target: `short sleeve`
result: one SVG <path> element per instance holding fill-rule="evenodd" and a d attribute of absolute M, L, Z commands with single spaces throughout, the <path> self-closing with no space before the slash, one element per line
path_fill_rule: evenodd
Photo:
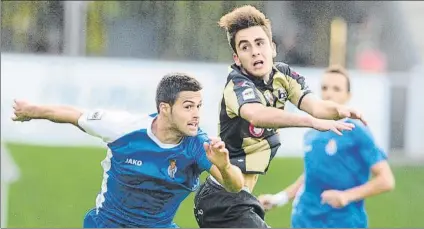
<path fill-rule="evenodd" d="M 304 76 L 301 75 L 296 72 L 287 65 L 282 63 L 277 63 L 276 66 L 277 70 L 279 70 L 284 76 L 286 83 L 287 81 L 286 85 L 283 84 L 282 86 L 286 86 L 285 89 L 287 92 L 287 99 L 293 104 L 300 108 L 300 107 L 303 97 L 312 92 L 309 87 Z"/>
<path fill-rule="evenodd" d="M 224 90 L 224 100 L 226 105 L 226 109 L 229 117 L 235 116 L 239 116 L 240 109 L 244 104 L 249 103 L 261 103 L 262 101 L 255 86 L 252 82 L 247 79 L 240 77 L 235 77 L 228 82 Z"/>
<path fill-rule="evenodd" d="M 210 171 L 212 164 L 207 157 L 206 152 L 204 149 L 203 143 L 209 141 L 207 134 L 199 130 L 199 133 L 196 137 L 196 143 L 195 150 L 196 148 L 195 155 L 195 159 L 198 169 L 199 167 L 200 173 L 204 171 Z"/>
<path fill-rule="evenodd" d="M 79 127 L 83 129 L 88 134 L 102 139 L 105 143 L 110 143 L 129 132 L 132 129 L 136 128 L 136 123 L 137 119 L 136 116 L 126 112 L 120 111 L 90 110 L 92 111 L 87 111 L 82 114 L 78 121 Z"/>
<path fill-rule="evenodd" d="M 370 131 L 367 127 L 362 124 L 358 123 L 355 122 L 355 126 L 356 126 L 354 130 L 356 137 L 359 141 L 360 145 L 359 144 L 359 149 L 360 155 L 363 159 L 367 167 L 370 168 L 377 163 L 381 161 L 387 160 L 387 154 L 376 144 L 374 139 Z"/>

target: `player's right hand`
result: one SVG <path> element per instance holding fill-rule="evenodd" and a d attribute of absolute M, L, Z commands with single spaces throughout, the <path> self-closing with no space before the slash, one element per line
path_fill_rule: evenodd
<path fill-rule="evenodd" d="M 266 212 L 272 209 L 277 205 L 273 203 L 275 201 L 273 201 L 274 199 L 272 194 L 264 194 L 259 196 L 258 199 L 260 203 Z"/>
<path fill-rule="evenodd" d="M 29 121 L 34 118 L 34 114 L 35 114 L 34 110 L 34 106 L 27 102 L 22 100 L 19 100 L 15 99 L 14 102 L 13 106 L 14 114 L 12 117 L 12 120 L 15 121 L 19 121 L 23 122 L 25 121 Z"/>
<path fill-rule="evenodd" d="M 346 130 L 350 131 L 351 130 L 355 127 L 352 123 L 348 123 L 341 121 L 330 120 L 318 119 L 314 119 L 312 124 L 312 128 L 313 128 L 320 131 L 332 131 L 337 134 L 340 135 L 342 135 L 342 131 Z"/>
<path fill-rule="evenodd" d="M 220 138 L 210 138 L 210 142 L 205 142 L 204 144 L 204 148 L 206 152 L 207 156 L 211 163 L 218 167 L 219 169 L 223 169 L 228 168 L 231 164 L 230 162 L 228 149 L 226 149 L 225 144 Z"/>

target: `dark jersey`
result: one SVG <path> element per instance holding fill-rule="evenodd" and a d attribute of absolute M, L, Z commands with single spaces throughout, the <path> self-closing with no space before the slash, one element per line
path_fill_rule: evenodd
<path fill-rule="evenodd" d="M 284 109 L 286 102 L 289 101 L 299 107 L 304 96 L 310 92 L 304 78 L 295 72 L 287 65 L 283 63 L 275 63 L 268 83 L 254 77 L 243 74 L 239 68 L 235 65 L 231 66 L 220 107 L 219 126 L 219 133 L 220 137 L 225 143 L 230 153 L 231 163 L 239 167 L 245 174 L 264 174 L 268 169 L 270 162 L 275 155 L 280 145 L 280 138 L 277 129 L 255 127 L 246 120 L 240 117 L 239 111 L 242 106 L 247 103 L 260 103 L 266 106 Z"/>

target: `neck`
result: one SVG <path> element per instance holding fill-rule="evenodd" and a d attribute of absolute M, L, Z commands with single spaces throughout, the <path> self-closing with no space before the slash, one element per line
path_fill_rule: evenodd
<path fill-rule="evenodd" d="M 181 133 L 176 131 L 175 130 L 169 123 L 171 123 L 169 121 L 159 114 L 152 124 L 152 132 L 156 137 L 161 142 L 165 144 L 177 144 L 181 141 L 183 137 Z"/>
<path fill-rule="evenodd" d="M 258 77 L 256 78 L 261 78 L 263 81 L 267 83 L 269 80 L 272 72 L 272 68 L 271 71 L 264 75 L 265 76 Z M 242 73 L 243 73 L 250 76 L 257 77 L 253 75 L 246 71 L 246 68 L 245 70 L 242 66 L 241 69 Z"/>

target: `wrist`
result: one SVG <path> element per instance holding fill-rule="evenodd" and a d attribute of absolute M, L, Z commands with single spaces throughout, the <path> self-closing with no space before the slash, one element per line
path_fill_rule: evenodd
<path fill-rule="evenodd" d="M 347 204 L 352 202 L 355 201 L 356 197 L 355 198 L 355 193 L 351 191 L 347 190 L 345 191 L 343 191 L 343 195 L 345 199 L 347 202 Z"/>
<path fill-rule="evenodd" d="M 231 163 L 227 163 L 227 164 L 219 166 L 218 169 L 222 172 L 228 171 L 231 167 Z"/>
<path fill-rule="evenodd" d="M 29 114 L 30 118 L 35 119 L 42 119 L 45 115 L 46 117 L 46 112 L 41 106 L 35 105 L 30 105 L 29 110 L 30 111 Z"/>
<path fill-rule="evenodd" d="M 309 120 L 308 118 L 307 124 L 308 122 L 308 127 L 313 128 L 317 127 L 316 126 L 316 124 L 319 119 L 316 118 L 312 116 L 308 116 Z"/>
<path fill-rule="evenodd" d="M 278 193 L 273 195 L 272 199 L 273 199 L 272 201 L 274 205 L 278 206 L 282 206 L 288 203 L 289 201 L 289 197 L 287 193 L 288 192 L 282 191 Z"/>

